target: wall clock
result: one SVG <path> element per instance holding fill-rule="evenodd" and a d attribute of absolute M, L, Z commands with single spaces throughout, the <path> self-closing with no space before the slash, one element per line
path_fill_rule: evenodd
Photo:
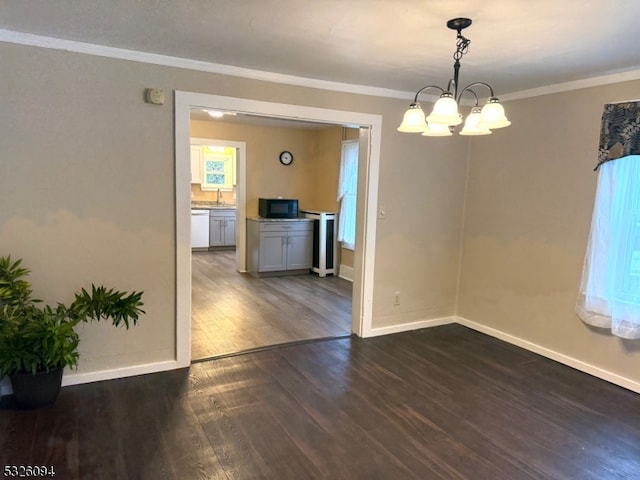
<path fill-rule="evenodd" d="M 282 164 L 286 166 L 290 165 L 293 161 L 293 156 L 291 152 L 287 151 L 284 151 L 280 153 L 279 160 Z"/>

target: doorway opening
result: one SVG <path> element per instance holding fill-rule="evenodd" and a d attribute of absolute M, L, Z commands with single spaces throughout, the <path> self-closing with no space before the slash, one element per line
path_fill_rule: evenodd
<path fill-rule="evenodd" d="M 359 129 L 332 124 L 224 113 L 213 118 L 199 109 L 191 109 L 192 239 L 191 353 L 193 362 L 304 341 L 351 336 L 352 284 L 343 272 L 353 269 L 352 255 L 345 254 L 337 241 L 339 231 L 337 219 L 348 218 L 336 214 L 340 206 L 338 196 L 342 159 L 341 151 L 346 138 L 356 147 L 350 158 L 357 162 Z M 299 218 L 278 222 L 257 219 L 256 197 L 296 198 L 300 206 Z M 246 172 L 247 192 L 239 192 L 236 183 L 228 139 L 234 139 L 233 144 L 253 152 L 243 168 Z M 247 244 L 235 240 L 237 193 L 248 199 Z M 200 218 L 192 212 L 204 212 L 210 235 L 205 240 L 205 249 L 195 242 L 194 227 Z M 252 274 L 242 272 L 233 259 L 248 250 L 247 268 Z M 283 144 L 291 151 L 288 163 L 280 161 Z M 317 240 L 328 237 L 329 231 L 334 240 L 321 243 Z M 254 230 L 258 226 L 270 229 L 259 234 Z M 278 226 L 288 230 L 286 235 L 273 229 Z M 257 257 L 262 265 L 256 273 Z"/>
<path fill-rule="evenodd" d="M 245 264 L 244 231 L 238 228 L 246 216 L 245 205 L 246 177 L 244 173 L 246 169 L 246 142 L 194 136 L 190 137 L 191 207 L 196 209 L 199 205 L 203 208 L 211 209 L 210 216 L 216 218 L 211 220 L 211 227 L 218 227 L 210 232 L 208 247 L 216 248 L 229 247 L 235 251 L 235 270 L 242 272 Z M 206 162 L 208 158 L 216 159 L 216 150 L 226 152 L 232 152 L 230 165 L 223 166 L 226 175 L 230 177 L 222 188 L 217 185 L 212 186 L 204 184 L 206 172 Z M 199 176 L 192 173 L 198 169 L 202 172 Z M 205 149 L 213 152 L 209 158 Z"/>
<path fill-rule="evenodd" d="M 254 115 L 325 123 L 359 128 L 361 151 L 358 185 L 359 192 L 356 249 L 354 253 L 353 302 L 351 325 L 352 332 L 360 336 L 368 336 L 371 330 L 371 316 L 375 238 L 375 219 L 380 141 L 381 116 L 377 115 L 257 101 L 237 98 L 185 92 L 176 92 L 175 102 L 176 156 L 176 291 L 177 335 L 176 355 L 179 366 L 188 366 L 191 360 L 191 256 L 190 233 L 190 164 L 189 160 L 190 130 L 190 108 L 211 108 Z M 246 211 L 240 211 L 240 202 L 246 210 L 246 202 L 238 190 L 237 241 L 246 241 Z M 246 169 L 241 169 L 239 164 L 237 182 L 246 182 Z M 246 269 L 246 259 L 241 259 L 240 271 Z"/>

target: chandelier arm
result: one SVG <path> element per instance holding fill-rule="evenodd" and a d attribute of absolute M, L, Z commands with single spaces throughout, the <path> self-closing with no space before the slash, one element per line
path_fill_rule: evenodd
<path fill-rule="evenodd" d="M 488 84 L 484 82 L 475 82 L 468 85 L 462 90 L 460 94 L 456 99 L 459 103 L 463 94 L 467 91 L 469 91 L 473 93 L 473 94 L 476 98 L 476 104 L 477 106 L 478 98 L 476 94 L 476 93 L 470 89 L 476 86 L 483 86 L 488 88 L 490 92 L 490 97 L 495 97 L 495 95 L 492 87 Z"/>
<path fill-rule="evenodd" d="M 414 103 L 417 103 L 419 94 L 423 92 L 425 90 L 430 88 L 434 88 L 440 90 L 441 93 L 445 93 L 444 89 L 441 88 L 441 87 L 433 85 L 430 85 L 423 87 L 416 92 L 414 99 Z"/>
<path fill-rule="evenodd" d="M 458 84 L 458 77 L 457 70 L 454 74 L 454 78 L 450 79 L 447 85 L 447 92 L 452 93 L 453 97 L 455 98 L 457 92 Z"/>
<path fill-rule="evenodd" d="M 458 103 L 460 103 L 461 98 L 464 93 L 468 92 L 472 94 L 475 100 L 475 106 L 477 107 L 479 104 L 479 98 L 475 91 L 469 88 L 469 86 L 464 88 L 459 97 Z"/>

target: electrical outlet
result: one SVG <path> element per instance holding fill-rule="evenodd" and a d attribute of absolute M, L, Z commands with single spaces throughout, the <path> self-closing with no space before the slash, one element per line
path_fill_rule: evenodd
<path fill-rule="evenodd" d="M 393 304 L 395 306 L 399 306 L 400 304 L 400 292 L 396 292 L 394 293 Z"/>

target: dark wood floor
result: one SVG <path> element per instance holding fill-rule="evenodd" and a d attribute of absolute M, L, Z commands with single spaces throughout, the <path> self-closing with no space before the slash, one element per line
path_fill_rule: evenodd
<path fill-rule="evenodd" d="M 279 344 L 319 338 L 344 336 L 351 334 L 351 307 L 352 283 L 336 276 L 320 277 L 314 274 L 261 278 L 257 278 L 249 274 L 235 272 L 235 250 L 224 250 L 212 252 L 193 252 L 192 257 L 192 359 L 200 359 Z"/>
<path fill-rule="evenodd" d="M 188 369 L 64 388 L 55 406 L 37 411 L 11 411 L 8 396 L 0 402 L 0 469 L 7 465 L 54 465 L 59 479 L 338 479 L 599 480 L 640 478 L 640 396 L 526 351 L 457 325 L 453 325 L 368 339 L 340 339 L 287 347 L 194 364 Z"/>

